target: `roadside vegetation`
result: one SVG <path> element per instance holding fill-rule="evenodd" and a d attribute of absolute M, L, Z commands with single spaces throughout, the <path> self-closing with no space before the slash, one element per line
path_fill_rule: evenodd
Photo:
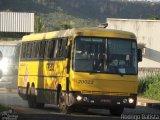
<path fill-rule="evenodd" d="M 9 108 L 2 105 L 0 105 L 0 112 L 6 111 L 10 109 Z"/>
<path fill-rule="evenodd" d="M 140 1 L 118 0 L 91 0 L 78 0 L 68 0 L 66 3 L 66 0 L 0 0 L 0 11 L 4 11 L 23 12 L 31 12 L 35 13 L 35 32 L 43 32 L 63 29 L 67 28 L 88 27 L 97 26 L 99 23 L 106 22 L 106 18 L 123 18 L 140 19 L 138 18 L 146 19 L 150 19 L 155 20 L 159 19 L 160 13 L 159 11 L 160 7 L 160 2 L 156 2 L 156 4 L 152 2 Z"/>
<path fill-rule="evenodd" d="M 80 18 L 76 17 L 60 12 L 54 12 L 56 13 L 40 14 L 35 16 L 35 32 L 43 32 L 59 30 L 75 28 L 86 27 L 94 27 L 98 25 L 99 23 L 99 22 L 95 20 L 85 19 Z"/>
<path fill-rule="evenodd" d="M 139 96 L 148 98 L 156 100 L 160 100 L 160 74 L 154 74 L 156 75 L 147 76 L 143 78 L 140 78 L 139 81 L 139 91 L 138 89 Z"/>

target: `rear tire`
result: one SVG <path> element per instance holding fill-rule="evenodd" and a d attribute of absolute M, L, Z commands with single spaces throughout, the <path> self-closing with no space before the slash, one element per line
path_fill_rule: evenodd
<path fill-rule="evenodd" d="M 74 107 L 74 112 L 87 113 L 88 112 L 88 108 L 84 107 Z"/>
<path fill-rule="evenodd" d="M 111 107 L 110 110 L 111 115 L 119 116 L 123 113 L 124 109 L 124 107 L 117 106 L 119 107 Z"/>
<path fill-rule="evenodd" d="M 37 102 L 37 98 L 35 94 L 35 88 L 33 87 L 32 86 L 29 90 L 30 95 L 29 93 L 28 98 L 28 104 L 30 108 L 44 108 L 44 103 L 39 103 Z"/>
<path fill-rule="evenodd" d="M 37 104 L 36 103 L 36 96 L 31 94 L 31 91 L 30 94 L 28 96 L 28 104 L 30 108 L 36 108 Z"/>
<path fill-rule="evenodd" d="M 44 107 L 44 103 L 37 103 L 36 108 L 38 108 L 43 109 Z"/>

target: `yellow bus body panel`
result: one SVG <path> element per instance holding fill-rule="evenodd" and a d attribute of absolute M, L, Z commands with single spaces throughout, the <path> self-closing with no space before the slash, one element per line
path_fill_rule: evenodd
<path fill-rule="evenodd" d="M 115 95 L 113 94 L 120 95 L 129 95 L 130 93 L 135 94 L 137 94 L 138 83 L 137 78 L 138 80 L 137 76 L 133 75 L 122 75 L 112 74 L 94 73 L 88 73 L 76 72 L 72 72 L 71 79 L 71 91 L 81 91 L 81 93 L 86 94 L 100 94 Z"/>
<path fill-rule="evenodd" d="M 66 69 L 66 61 L 47 61 L 43 62 L 31 61 L 23 61 L 25 62 L 20 62 L 19 67 L 19 71 L 18 86 L 25 87 L 27 86 L 27 82 L 31 83 L 30 84 L 34 83 L 35 84 L 35 88 L 48 89 L 56 90 L 57 88 L 57 84 L 60 82 L 65 90 Z"/>

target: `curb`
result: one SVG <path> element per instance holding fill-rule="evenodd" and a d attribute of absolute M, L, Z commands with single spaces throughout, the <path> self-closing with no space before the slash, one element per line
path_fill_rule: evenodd
<path fill-rule="evenodd" d="M 0 88 L 0 93 L 17 93 L 17 89 L 12 89 Z"/>
<path fill-rule="evenodd" d="M 146 106 L 144 107 L 148 106 L 148 104 L 143 102 L 137 102 L 137 106 Z"/>
<path fill-rule="evenodd" d="M 159 103 L 155 102 L 145 101 L 147 102 L 142 101 L 144 102 L 140 101 L 137 101 L 137 106 L 141 106 L 153 108 L 160 109 L 160 101 Z"/>

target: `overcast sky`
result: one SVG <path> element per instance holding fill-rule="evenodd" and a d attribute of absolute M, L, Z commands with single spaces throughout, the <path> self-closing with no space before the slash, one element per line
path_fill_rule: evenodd
<path fill-rule="evenodd" d="M 133 1 L 160 1 L 160 0 L 130 0 Z"/>
<path fill-rule="evenodd" d="M 132 1 L 160 1 L 160 0 L 129 0 Z"/>

